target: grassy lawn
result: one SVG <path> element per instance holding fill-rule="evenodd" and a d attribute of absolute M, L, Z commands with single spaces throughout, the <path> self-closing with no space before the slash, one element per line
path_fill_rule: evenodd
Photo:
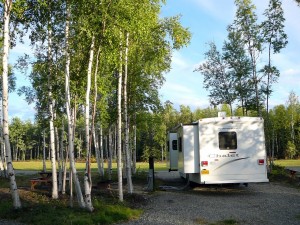
<path fill-rule="evenodd" d="M 13 163 L 14 169 L 19 170 L 42 171 L 41 170 L 43 169 L 43 165 L 42 161 L 14 161 Z M 147 171 L 149 167 L 148 163 L 146 162 L 138 162 L 136 167 L 138 172 L 139 171 Z M 155 162 L 155 169 L 156 171 L 167 170 L 166 162 Z M 76 167 L 79 171 L 85 169 L 85 163 L 83 162 L 78 162 L 76 163 Z M 96 171 L 97 169 L 97 163 L 92 162 L 91 166 L 92 170 Z M 51 170 L 51 164 L 49 160 L 46 161 L 46 166 L 47 170 Z M 117 163 L 112 163 L 113 169 L 117 169 Z M 107 163 L 105 163 L 104 166 L 106 169 L 108 168 Z"/>
<path fill-rule="evenodd" d="M 285 167 L 295 167 L 299 166 L 300 168 L 300 159 L 296 160 L 275 160 L 275 165 L 277 165 Z"/>

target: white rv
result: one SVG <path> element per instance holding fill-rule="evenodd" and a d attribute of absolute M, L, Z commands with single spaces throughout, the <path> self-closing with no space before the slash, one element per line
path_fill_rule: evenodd
<path fill-rule="evenodd" d="M 255 117 L 218 117 L 203 119 L 188 125 L 182 125 L 177 129 L 178 153 L 178 169 L 182 177 L 187 178 L 193 182 L 201 184 L 247 183 L 254 182 L 268 182 L 267 174 L 266 155 L 263 119 Z"/>

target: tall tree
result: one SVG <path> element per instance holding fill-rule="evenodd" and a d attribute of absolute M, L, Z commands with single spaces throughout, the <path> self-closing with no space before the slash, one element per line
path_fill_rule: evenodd
<path fill-rule="evenodd" d="M 92 37 L 90 49 L 90 54 L 88 67 L 87 78 L 86 96 L 85 109 L 85 134 L 86 162 L 86 167 L 84 179 L 85 192 L 85 196 L 86 206 L 88 210 L 92 212 L 94 209 L 92 204 L 91 193 L 92 184 L 91 173 L 91 158 L 90 137 L 90 97 L 91 81 L 92 67 L 94 55 L 94 50 L 95 38 L 93 35 Z"/>
<path fill-rule="evenodd" d="M 266 16 L 266 20 L 262 24 L 262 28 L 263 36 L 264 40 L 267 45 L 268 55 L 268 64 L 263 68 L 263 72 L 267 75 L 266 94 L 266 102 L 267 100 L 266 106 L 267 114 L 269 110 L 269 97 L 271 93 L 271 84 L 277 80 L 275 79 L 279 76 L 279 72 L 277 68 L 271 64 L 271 52 L 275 53 L 279 53 L 288 43 L 286 34 L 284 31 L 284 22 L 285 20 L 281 2 L 280 0 L 270 0 L 269 2 L 268 9 L 265 10 L 264 15 Z"/>
<path fill-rule="evenodd" d="M 128 193 L 132 194 L 133 192 L 133 187 L 131 175 L 132 171 L 131 170 L 131 153 L 129 147 L 129 124 L 128 105 L 127 90 L 128 70 L 128 61 L 129 41 L 129 32 L 126 32 L 126 37 L 125 52 L 125 56 L 124 75 L 124 83 L 123 81 L 124 87 L 123 89 L 124 93 L 124 97 L 123 95 L 124 101 L 124 109 L 125 129 L 125 145 L 126 165 L 126 175 L 127 179 Z"/>
<path fill-rule="evenodd" d="M 236 96 L 236 99 L 240 101 L 240 106 L 244 115 L 246 114 L 248 109 L 251 109 L 251 106 L 249 106 L 249 101 L 252 97 L 254 88 L 253 87 L 253 82 L 251 82 L 251 63 L 249 57 L 247 57 L 241 35 L 241 33 L 237 32 L 232 26 L 228 26 L 227 30 L 228 32 L 228 36 L 227 40 L 223 43 L 223 59 L 225 60 L 229 70 L 230 77 L 232 77 L 234 84 L 234 92 Z"/>
<path fill-rule="evenodd" d="M 12 0 L 4 0 L 4 21 L 3 36 L 4 34 L 3 43 L 3 47 L 2 70 L 3 68 L 2 75 L 2 93 L 3 127 L 3 133 L 5 144 L 7 164 L 7 169 L 10 181 L 10 190 L 12 195 L 13 201 L 13 205 L 15 209 L 21 208 L 21 203 L 19 195 L 13 167 L 11 153 L 11 149 L 9 137 L 9 130 L 8 123 L 9 119 L 8 112 L 8 62 L 9 48 L 10 38 L 9 33 L 10 17 L 13 4 Z"/>
<path fill-rule="evenodd" d="M 228 71 L 226 63 L 223 59 L 222 54 L 218 51 L 216 46 L 214 42 L 209 42 L 209 50 L 205 54 L 206 61 L 199 66 L 199 67 L 194 70 L 198 71 L 203 74 L 204 78 L 204 88 L 208 90 L 210 94 L 209 95 L 211 104 L 215 106 L 219 104 L 229 104 L 231 108 L 232 113 L 232 103 L 234 102 L 235 98 L 234 81 L 230 75 Z"/>
<path fill-rule="evenodd" d="M 117 139 L 117 153 L 118 181 L 118 185 L 119 201 L 123 202 L 123 197 L 122 168 L 122 116 L 121 111 L 122 113 L 122 107 L 121 103 L 122 99 L 122 74 L 123 56 L 122 51 L 123 53 L 122 35 L 123 36 L 122 32 L 120 30 L 120 51 L 119 49 L 120 54 L 118 78 L 118 89 L 117 94 L 118 92 L 117 99 Z"/>
<path fill-rule="evenodd" d="M 47 36 L 48 46 L 47 56 L 48 66 L 48 95 L 49 115 L 49 119 L 50 141 L 51 162 L 52 170 L 52 198 L 57 200 L 58 196 L 58 185 L 57 180 L 56 159 L 55 139 L 54 126 L 54 102 L 52 90 L 53 77 L 52 64 L 52 20 L 50 11 L 51 9 L 50 5 L 48 5 L 49 9 L 48 26 L 47 25 L 48 37 Z"/>
<path fill-rule="evenodd" d="M 258 115 L 261 115 L 261 109 L 260 107 L 262 103 L 262 97 L 260 87 L 262 79 L 258 74 L 257 67 L 258 61 L 262 51 L 262 45 L 263 41 L 261 33 L 260 26 L 257 22 L 257 16 L 255 12 L 255 6 L 253 5 L 251 0 L 235 0 L 235 5 L 237 6 L 236 17 L 233 23 L 237 32 L 241 33 L 242 41 L 246 48 L 249 55 L 251 61 L 252 77 L 252 82 L 254 83 L 255 91 L 255 108 Z"/>
<path fill-rule="evenodd" d="M 69 40 L 70 18 L 71 14 L 70 9 L 70 1 L 67 1 L 66 12 L 65 36 L 65 59 L 66 57 L 65 64 L 65 92 L 66 104 L 66 108 L 68 123 L 68 146 L 70 162 L 70 165 L 72 173 L 70 176 L 73 176 L 75 185 L 76 192 L 78 203 L 81 208 L 85 208 L 85 202 L 84 202 L 80 184 L 78 177 L 77 172 L 75 165 L 74 146 L 74 111 L 71 104 L 70 81 L 70 65 Z"/>

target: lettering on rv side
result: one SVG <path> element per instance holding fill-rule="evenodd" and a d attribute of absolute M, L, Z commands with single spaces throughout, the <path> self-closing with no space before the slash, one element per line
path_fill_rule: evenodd
<path fill-rule="evenodd" d="M 232 152 L 231 154 L 229 153 L 227 154 L 217 154 L 216 156 L 217 158 L 230 157 L 239 157 L 239 154 L 235 153 L 233 154 Z"/>

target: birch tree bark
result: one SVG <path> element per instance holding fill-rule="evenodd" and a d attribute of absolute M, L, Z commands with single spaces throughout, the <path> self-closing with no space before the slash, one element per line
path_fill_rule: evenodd
<path fill-rule="evenodd" d="M 122 34 L 120 31 L 120 38 L 121 36 L 120 43 L 120 57 L 119 61 L 120 61 L 118 81 L 118 93 L 117 114 L 117 132 L 118 136 L 117 147 L 117 161 L 118 181 L 118 185 L 119 199 L 122 203 L 123 201 L 123 192 L 122 173 L 122 126 L 122 120 L 121 109 L 122 89 L 122 57 L 123 59 L 122 52 Z"/>
<path fill-rule="evenodd" d="M 128 67 L 128 59 L 129 39 L 129 32 L 127 32 L 126 35 L 126 44 L 125 53 L 124 80 L 124 108 L 125 128 L 125 145 L 126 165 L 126 171 L 127 183 L 128 193 L 132 194 L 133 192 L 132 178 L 131 175 L 132 174 L 131 169 L 131 156 L 129 146 L 129 125 L 128 118 L 127 99 L 127 87 Z"/>
<path fill-rule="evenodd" d="M 96 134 L 96 130 L 94 129 L 92 132 L 93 140 L 95 149 L 95 153 L 97 165 L 98 172 L 101 177 L 102 177 L 101 172 L 100 156 L 99 145 L 99 140 Z"/>
<path fill-rule="evenodd" d="M 3 41 L 3 55 L 2 62 L 3 66 L 2 81 L 2 93 L 3 127 L 3 133 L 5 144 L 7 164 L 7 171 L 9 176 L 10 182 L 10 191 L 12 195 L 13 201 L 13 208 L 17 209 L 21 208 L 21 203 L 18 190 L 13 166 L 12 161 L 10 142 L 9 138 L 8 111 L 8 61 L 9 47 L 10 39 L 9 32 L 10 14 L 12 7 L 12 0 L 4 0 L 4 19 L 3 36 L 4 34 Z"/>
<path fill-rule="evenodd" d="M 101 177 L 105 176 L 104 175 L 103 166 L 103 164 L 101 164 L 99 145 L 100 144 L 101 146 L 101 143 L 99 143 L 99 139 L 96 134 L 95 119 L 96 115 L 97 101 L 98 91 L 97 93 L 98 85 L 97 78 L 99 63 L 99 57 L 101 50 L 101 49 L 99 46 L 96 58 L 96 63 L 94 75 L 94 98 L 92 120 L 92 132 L 95 149 L 96 158 L 98 171 Z M 101 124 L 100 125 L 100 130 L 101 128 Z M 101 121 L 99 122 L 101 123 Z"/>
<path fill-rule="evenodd" d="M 108 152 L 107 150 L 108 158 L 108 179 L 110 180 L 112 179 L 111 174 L 112 176 L 111 172 L 112 168 L 112 162 L 113 146 L 113 127 L 111 126 L 109 130 L 108 139 Z"/>
<path fill-rule="evenodd" d="M 137 136 L 136 127 L 136 117 L 134 123 L 135 123 L 133 127 L 133 134 L 134 132 L 133 137 L 133 154 L 132 152 L 133 156 L 133 172 L 135 175 L 136 171 L 136 143 L 137 139 L 136 134 Z"/>
<path fill-rule="evenodd" d="M 103 136 L 102 129 L 102 125 L 100 124 L 99 132 L 100 138 L 99 143 L 100 163 L 101 171 L 100 169 L 100 174 L 103 178 L 104 176 L 104 165 L 103 150 Z"/>
<path fill-rule="evenodd" d="M 64 137 L 64 126 L 63 121 L 62 119 L 61 136 L 59 144 L 60 157 L 59 158 L 60 165 L 59 176 L 59 192 L 64 194 L 65 192 L 65 187 L 66 177 L 64 176 L 66 171 L 64 159 L 64 143 L 63 145 Z"/>
<path fill-rule="evenodd" d="M 90 50 L 90 55 L 88 68 L 87 81 L 86 97 L 85 112 L 85 145 L 87 154 L 86 157 L 86 166 L 84 179 L 85 195 L 85 201 L 87 209 L 91 212 L 94 210 L 92 203 L 91 196 L 92 181 L 91 179 L 90 160 L 91 156 L 90 141 L 90 99 L 91 79 L 92 68 L 94 53 L 94 46 L 95 38 L 93 35 Z"/>
<path fill-rule="evenodd" d="M 65 56 L 66 60 L 65 71 L 65 87 L 66 103 L 66 107 L 68 122 L 68 145 L 70 164 L 70 168 L 72 172 L 72 176 L 70 173 L 70 186 L 72 186 L 71 181 L 71 176 L 73 181 L 74 178 L 75 187 L 78 203 L 80 208 L 85 208 L 85 203 L 83 197 L 79 180 L 77 175 L 77 171 L 75 166 L 74 147 L 74 134 L 73 136 L 74 122 L 73 117 L 71 112 L 70 87 L 70 71 L 69 69 L 70 65 L 69 44 L 69 31 L 70 9 L 67 1 L 67 13 L 66 17 L 65 34 Z"/>
<path fill-rule="evenodd" d="M 46 149 L 45 134 L 45 130 L 43 130 L 43 172 L 46 172 Z"/>
<path fill-rule="evenodd" d="M 51 155 L 52 177 L 52 198 L 57 200 L 58 196 L 58 189 L 57 178 L 56 159 L 55 144 L 54 123 L 54 112 L 53 108 L 54 104 L 54 100 L 52 96 L 52 67 L 52 52 L 51 54 L 52 48 L 52 34 L 51 21 L 51 17 L 48 19 L 50 20 L 48 26 L 48 78 L 48 90 L 49 112 L 50 116 L 49 120 L 50 132 L 50 150 Z"/>
<path fill-rule="evenodd" d="M 5 149 L 3 136 L 3 132 L 2 131 L 4 130 L 0 130 L 1 134 L 0 132 L 0 152 L 1 150 L 0 155 L 1 153 L 0 158 L 0 176 L 7 177 L 7 170 L 5 158 Z M 2 118 L 3 114 L 2 107 L 2 100 L 1 102 L 1 117 L 0 124 L 2 128 L 3 126 L 3 122 Z"/>

